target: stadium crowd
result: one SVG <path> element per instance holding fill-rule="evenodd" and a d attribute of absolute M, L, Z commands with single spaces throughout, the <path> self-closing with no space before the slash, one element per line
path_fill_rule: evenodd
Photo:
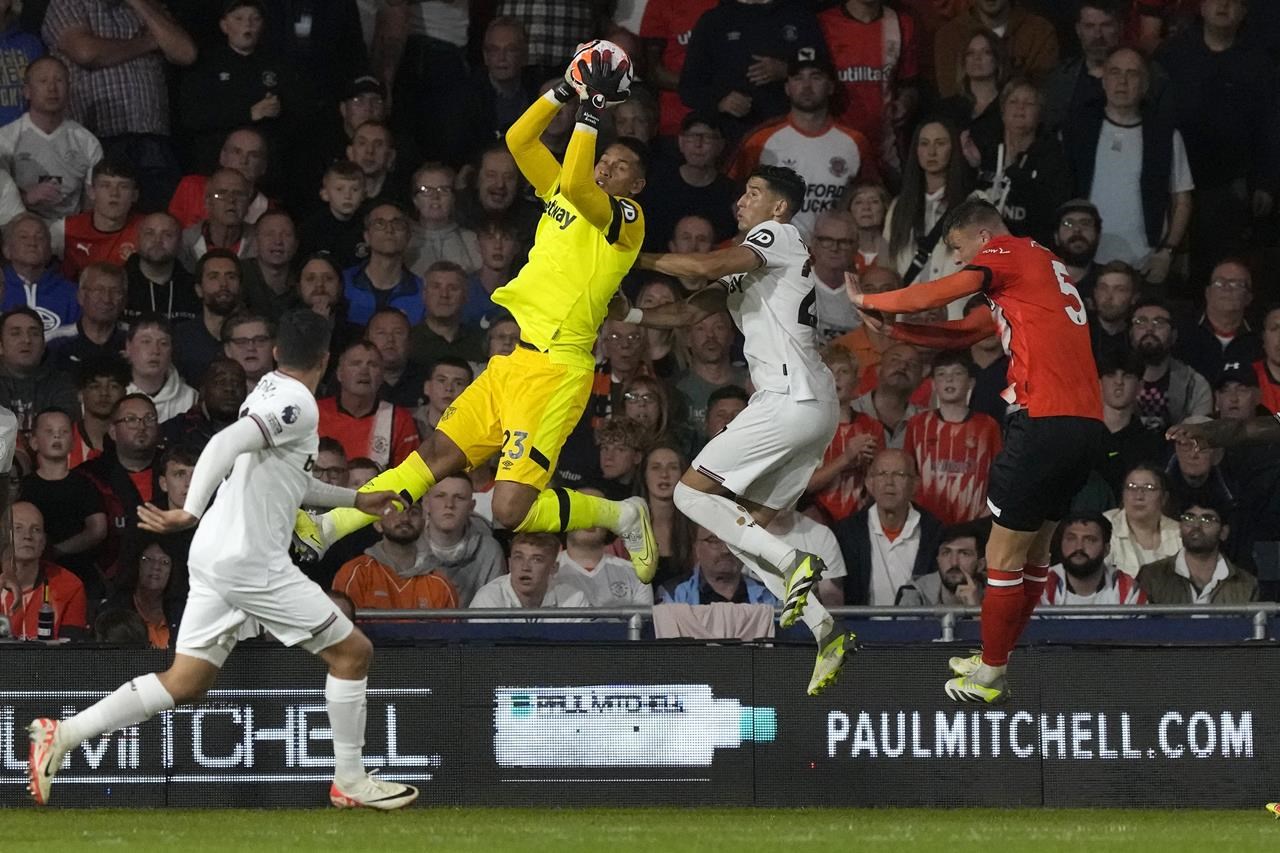
<path fill-rule="evenodd" d="M 141 502 L 181 508 L 201 448 L 236 417 L 249 389 L 272 368 L 273 320 L 297 306 L 333 319 L 331 370 L 319 393 L 321 441 L 313 476 L 356 487 L 405 458 L 493 356 L 513 352 L 520 330 L 489 298 L 519 270 L 542 210 L 503 144 L 503 131 L 558 78 L 578 43 L 601 35 L 623 46 L 636 63 L 636 86 L 604 132 L 643 140 L 651 154 L 642 204 L 649 250 L 706 251 L 736 238 L 733 206 L 744 177 L 759 163 L 791 165 L 807 180 L 806 208 L 796 219 L 812 250 L 816 320 L 843 407 L 840 428 L 799 507 L 774 521 L 774 532 L 828 563 L 819 595 L 827 605 L 977 604 L 983 595 L 988 469 L 1002 442 L 1006 356 L 994 336 L 960 352 L 916 326 L 991 310 L 981 299 L 905 318 L 887 329 L 863 322 L 846 297 L 844 272 L 856 269 L 868 294 L 909 287 L 955 269 L 939 228 L 948 208 L 976 192 L 999 206 L 1016 235 L 1033 237 L 1064 259 L 1088 315 L 1110 441 L 1061 528 L 1044 604 L 1238 603 L 1280 594 L 1280 447 L 1207 451 L 1163 438 L 1174 423 L 1280 412 L 1280 306 L 1277 299 L 1280 168 L 1280 17 L 1240 0 L 629 0 L 615 4 L 576 0 L 26 0 L 0 0 L 0 224 L 3 228 L 0 402 L 18 421 L 11 550 L 0 563 L 0 609 L 17 637 L 36 637 L 40 607 L 52 603 L 60 635 L 166 647 L 177 637 L 190 535 L 150 536 L 135 527 Z M 774 601 L 722 542 L 677 513 L 672 492 L 693 453 L 746 406 L 751 390 L 734 322 L 722 313 L 674 334 L 609 320 L 600 333 L 594 395 L 557 463 L 556 481 L 614 498 L 641 494 L 650 505 L 662 557 L 657 582 L 639 584 L 620 544 L 602 530 L 509 536 L 492 522 L 493 464 L 441 480 L 420 503 L 342 541 L 306 573 L 357 608 L 517 607 Z M 642 309 L 680 300 L 708 283 L 633 271 L 623 290 Z M 562 155 L 574 124 L 568 107 L 542 140 Z"/>

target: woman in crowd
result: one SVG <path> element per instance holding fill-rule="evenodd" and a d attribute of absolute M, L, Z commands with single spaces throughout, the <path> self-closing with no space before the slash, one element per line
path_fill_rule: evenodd
<path fill-rule="evenodd" d="M 647 375 L 641 375 L 633 378 L 624 384 L 622 391 L 623 407 L 623 415 L 641 425 L 644 429 L 649 445 L 665 441 L 670 441 L 672 424 L 668 392 L 661 381 Z"/>
<path fill-rule="evenodd" d="M 964 146 L 965 153 L 971 167 L 977 167 L 976 151 L 995 143 L 1000 137 L 1000 108 L 998 100 L 1009 73 L 1008 55 L 1001 41 L 992 31 L 983 29 L 972 36 L 966 49 L 958 58 L 956 73 L 960 94 L 944 99 L 939 106 L 939 112 L 950 120 L 961 133 L 964 143 L 973 142 Z"/>
<path fill-rule="evenodd" d="M 1165 473 L 1155 466 L 1144 463 L 1136 466 L 1127 473 L 1122 489 L 1121 507 L 1104 513 L 1114 526 L 1108 562 L 1111 566 L 1130 575 L 1136 576 L 1141 566 L 1177 554 L 1181 547 L 1179 524 L 1163 512 L 1169 495 Z"/>
<path fill-rule="evenodd" d="M 646 356 L 651 365 L 655 375 L 663 379 L 671 379 L 681 372 L 686 366 L 682 348 L 679 344 L 678 330 L 668 329 L 645 328 Z M 664 278 L 656 278 L 645 283 L 639 290 L 635 304 L 639 309 L 648 309 L 683 300 L 684 296 L 673 282 Z"/>
<path fill-rule="evenodd" d="M 884 233 L 885 220 L 892 198 L 880 183 L 856 183 L 848 192 L 847 208 L 853 217 L 857 232 L 858 246 L 854 258 L 855 271 L 860 275 L 878 262 L 883 265 L 892 266 L 888 243 Z"/>
<path fill-rule="evenodd" d="M 103 611 L 124 610 L 138 614 L 146 625 L 149 647 L 157 649 L 170 648 L 175 640 L 185 601 L 185 566 L 181 564 L 182 555 L 172 538 L 139 533 L 131 536 L 124 545 L 118 565 L 115 591 L 103 607 Z"/>
<path fill-rule="evenodd" d="M 658 444 L 650 449 L 641 463 L 642 483 L 642 495 L 648 503 L 660 555 L 659 566 L 653 583 L 658 586 L 671 579 L 679 577 L 690 569 L 694 536 L 694 527 L 691 521 L 676 509 L 673 496 L 675 487 L 689 464 L 680 449 L 668 444 Z"/>

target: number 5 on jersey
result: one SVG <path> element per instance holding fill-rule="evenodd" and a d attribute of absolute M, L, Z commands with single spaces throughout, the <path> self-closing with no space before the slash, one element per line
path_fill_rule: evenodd
<path fill-rule="evenodd" d="M 1075 306 L 1068 304 L 1063 308 L 1071 321 L 1077 325 L 1087 325 L 1087 315 L 1084 303 L 1075 285 L 1071 282 L 1066 265 L 1062 261 L 1054 260 L 1052 264 L 1061 292 L 1075 302 Z"/>

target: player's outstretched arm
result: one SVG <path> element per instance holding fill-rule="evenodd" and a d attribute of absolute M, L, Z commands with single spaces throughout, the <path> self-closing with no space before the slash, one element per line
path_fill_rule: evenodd
<path fill-rule="evenodd" d="M 709 286 L 693 294 L 683 301 L 646 309 L 628 308 L 624 299 L 610 304 L 610 318 L 640 325 L 650 328 L 662 328 L 667 329 L 687 327 L 696 324 L 706 317 L 725 310 L 727 293 L 724 287 L 717 283 Z"/>
<path fill-rule="evenodd" d="M 1246 443 L 1280 443 L 1280 419 L 1275 416 L 1253 418 L 1243 421 L 1221 419 L 1204 423 L 1174 425 L 1166 432 L 1166 439 L 1173 441 L 1192 440 L 1198 449 L 1227 448 Z"/>
<path fill-rule="evenodd" d="M 963 269 L 957 272 L 931 282 L 911 285 L 896 291 L 877 294 L 866 294 L 862 292 L 859 278 L 854 272 L 845 272 L 846 293 L 855 307 L 890 313 L 912 313 L 946 305 L 956 300 L 981 292 L 984 285 L 984 274 L 977 270 Z"/>
<path fill-rule="evenodd" d="M 683 254 L 669 253 L 641 253 L 636 264 L 642 269 L 646 269 L 681 278 L 700 278 L 712 281 L 731 275 L 750 272 L 759 268 L 762 263 L 760 254 L 744 245 L 740 244 L 712 252 Z"/>
<path fill-rule="evenodd" d="M 895 323 L 888 330 L 889 336 L 895 340 L 923 347 L 938 349 L 957 349 L 966 348 L 995 334 L 997 330 L 994 319 L 986 308 L 978 307 L 958 320 L 926 324 L 916 323 Z"/>
<path fill-rule="evenodd" d="M 539 197 L 545 197 L 552 193 L 560 179 L 561 167 L 552 153 L 541 141 L 540 137 L 562 107 L 576 97 L 576 93 L 563 81 L 533 102 L 508 130 L 506 136 L 506 143 L 521 172 L 530 183 Z"/>

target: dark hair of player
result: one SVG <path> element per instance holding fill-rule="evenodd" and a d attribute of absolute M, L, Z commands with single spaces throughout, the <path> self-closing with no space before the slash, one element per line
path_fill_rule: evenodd
<path fill-rule="evenodd" d="M 621 136 L 613 141 L 612 145 L 619 145 L 631 151 L 637 158 L 639 163 L 641 175 L 646 176 L 649 169 L 650 151 L 648 145 L 638 138 L 627 136 Z"/>
<path fill-rule="evenodd" d="M 749 176 L 762 179 L 771 191 L 780 196 L 786 201 L 791 216 L 801 212 L 807 188 L 805 181 L 796 171 L 786 166 L 760 165 Z"/>
<path fill-rule="evenodd" d="M 295 309 L 282 315 L 277 325 L 275 339 L 276 357 L 281 366 L 301 370 L 312 370 L 322 365 L 328 352 L 332 326 L 329 320 L 308 309 Z"/>
<path fill-rule="evenodd" d="M 948 215 L 943 234 L 947 234 L 955 230 L 961 230 L 976 226 L 986 226 L 996 228 L 1004 228 L 1004 220 L 996 207 L 983 199 L 971 198 L 959 203 Z"/>

